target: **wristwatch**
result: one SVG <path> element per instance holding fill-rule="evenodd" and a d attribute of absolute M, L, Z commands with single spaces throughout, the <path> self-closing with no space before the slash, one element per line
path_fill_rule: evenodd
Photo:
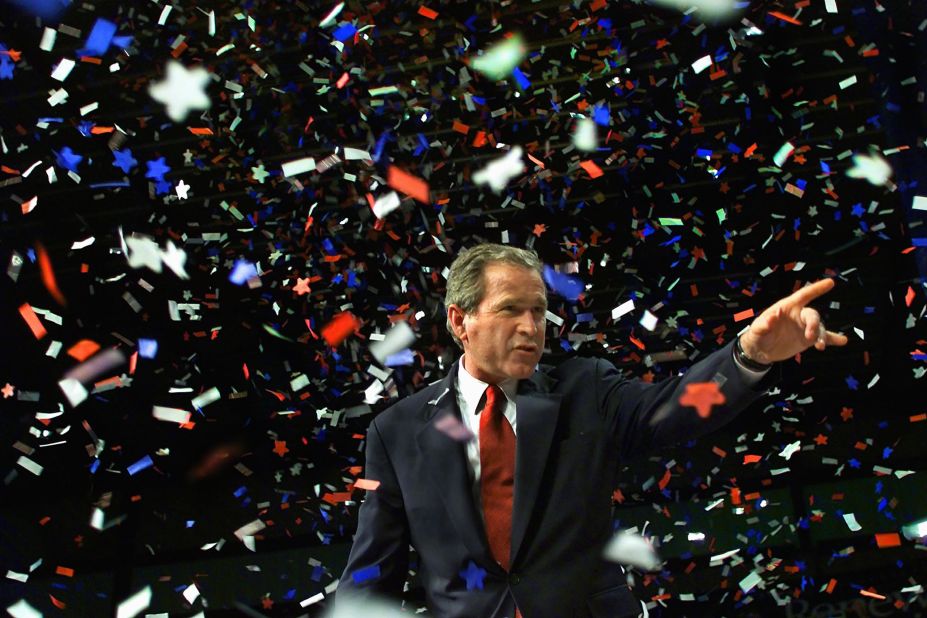
<path fill-rule="evenodd" d="M 772 367 L 772 363 L 763 363 L 749 357 L 744 351 L 741 345 L 741 343 L 739 335 L 736 339 L 734 347 L 734 355 L 736 360 L 746 368 L 753 371 L 760 372 L 766 371 Z"/>

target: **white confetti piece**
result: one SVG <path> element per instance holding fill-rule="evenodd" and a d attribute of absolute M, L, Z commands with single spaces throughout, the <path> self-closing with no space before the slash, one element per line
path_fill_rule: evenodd
<path fill-rule="evenodd" d="M 192 405 L 199 410 L 212 403 L 221 399 L 221 393 L 217 387 L 213 387 L 192 399 Z"/>
<path fill-rule="evenodd" d="M 354 148 L 346 147 L 344 149 L 344 160 L 372 160 L 371 155 L 366 151 Z"/>
<path fill-rule="evenodd" d="M 168 117 L 175 122 L 183 122 L 191 110 L 204 110 L 209 109 L 211 102 L 204 90 L 210 80 L 210 74 L 204 67 L 197 67 L 189 70 L 179 62 L 172 60 L 166 64 L 166 73 L 164 81 L 151 85 L 148 91 L 150 96 L 156 101 L 165 105 Z"/>
<path fill-rule="evenodd" d="M 283 163 L 282 166 L 283 176 L 288 177 L 315 170 L 316 167 L 314 158 L 310 157 L 307 157 Z"/>
<path fill-rule="evenodd" d="M 67 78 L 76 64 L 74 61 L 63 57 L 51 74 L 51 77 L 56 80 L 62 82 Z"/>
<path fill-rule="evenodd" d="M 844 513 L 843 518 L 849 529 L 849 530 L 854 532 L 858 531 L 862 528 L 856 519 L 855 514 L 851 513 Z"/>
<path fill-rule="evenodd" d="M 200 597 L 200 592 L 195 584 L 191 584 L 182 593 L 187 602 L 192 605 L 196 599 Z"/>
<path fill-rule="evenodd" d="M 914 196 L 913 203 L 912 207 L 914 210 L 927 211 L 927 197 L 921 196 Z"/>
<path fill-rule="evenodd" d="M 589 118 L 581 118 L 577 123 L 575 131 L 572 138 L 573 144 L 576 149 L 583 152 L 590 152 L 595 150 L 597 146 L 597 128 L 595 122 Z"/>
<path fill-rule="evenodd" d="M 49 53 L 53 48 L 56 40 L 57 31 L 52 28 L 45 27 L 43 33 L 39 46 L 40 49 Z"/>
<path fill-rule="evenodd" d="M 850 86 L 854 85 L 858 82 L 857 77 L 853 75 L 839 82 L 839 86 L 841 90 L 848 88 Z"/>
<path fill-rule="evenodd" d="M 387 357 L 400 351 L 410 346 L 415 340 L 415 333 L 406 321 L 398 321 L 385 335 L 383 340 L 372 343 L 369 348 L 371 353 L 378 362 L 383 363 Z"/>
<path fill-rule="evenodd" d="M 691 66 L 693 70 L 696 74 L 700 73 L 711 66 L 712 62 L 711 55 L 706 55 L 693 62 Z"/>
<path fill-rule="evenodd" d="M 878 154 L 869 155 L 859 154 L 853 155 L 853 166 L 846 173 L 848 177 L 859 179 L 864 179 L 874 185 L 879 186 L 887 184 L 892 175 L 893 171 L 888 162 Z"/>
<path fill-rule="evenodd" d="M 658 317 L 646 310 L 645 311 L 639 322 L 639 324 L 649 331 L 653 331 L 658 323 Z"/>
<path fill-rule="evenodd" d="M 400 205 L 401 201 L 398 195 L 394 190 L 378 198 L 377 198 L 373 206 L 373 212 L 378 219 L 381 219 L 391 212 L 397 209 Z"/>
<path fill-rule="evenodd" d="M 152 416 L 156 419 L 162 421 L 176 423 L 188 423 L 191 416 L 189 412 L 181 409 L 159 406 L 153 406 Z"/>
<path fill-rule="evenodd" d="M 146 587 L 119 604 L 117 611 L 116 618 L 133 618 L 149 607 L 151 600 L 151 590 L 150 585 Z"/>
<path fill-rule="evenodd" d="M 779 454 L 779 456 L 789 460 L 791 456 L 801 448 L 800 441 L 795 442 L 787 445 Z"/>
<path fill-rule="evenodd" d="M 30 605 L 26 600 L 22 599 L 5 609 L 14 618 L 42 618 L 43 614 Z"/>
<path fill-rule="evenodd" d="M 519 64 L 526 54 L 526 48 L 521 37 L 516 34 L 490 47 L 485 53 L 474 58 L 471 62 L 471 67 L 475 70 L 494 80 L 502 79 L 512 74 L 515 67 Z"/>
<path fill-rule="evenodd" d="M 759 584 L 762 583 L 762 579 L 759 574 L 755 572 L 751 572 L 739 582 L 739 586 L 744 593 L 747 593 Z"/>
<path fill-rule="evenodd" d="M 774 156 L 773 159 L 774 164 L 778 167 L 782 167 L 785 162 L 795 150 L 795 146 L 789 142 L 785 142 L 780 148 Z"/>
<path fill-rule="evenodd" d="M 825 8 L 828 13 L 838 13 L 838 10 L 836 0 L 825 0 Z"/>
<path fill-rule="evenodd" d="M 617 307 L 613 309 L 611 315 L 613 320 L 620 319 L 624 315 L 633 311 L 635 307 L 634 305 L 633 298 L 623 303 Z"/>
<path fill-rule="evenodd" d="M 521 158 L 523 153 L 521 146 L 515 146 L 504 156 L 494 160 L 478 171 L 473 174 L 472 178 L 474 183 L 479 186 L 487 183 L 494 192 L 499 193 L 507 186 L 511 179 L 525 172 L 525 166 Z"/>
<path fill-rule="evenodd" d="M 603 558 L 621 564 L 636 567 L 646 571 L 658 569 L 661 562 L 651 543 L 641 535 L 625 531 L 619 531 L 610 541 L 603 551 Z"/>
<path fill-rule="evenodd" d="M 681 11 L 688 14 L 690 11 L 695 10 L 695 15 L 707 18 L 714 19 L 720 18 L 734 13 L 738 6 L 737 0 L 650 0 L 653 4 Z"/>

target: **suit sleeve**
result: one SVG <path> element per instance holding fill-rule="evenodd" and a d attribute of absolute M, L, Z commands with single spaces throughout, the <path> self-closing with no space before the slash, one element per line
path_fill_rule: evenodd
<path fill-rule="evenodd" d="M 408 557 L 410 538 L 409 529 L 401 493 L 395 472 L 375 420 L 370 423 L 367 434 L 365 478 L 379 481 L 381 485 L 375 490 L 366 492 L 366 496 L 359 509 L 358 525 L 346 567 L 338 586 L 336 597 L 367 598 L 374 596 L 401 599 L 408 569 Z"/>
<path fill-rule="evenodd" d="M 605 419 L 608 433 L 613 437 L 622 459 L 629 459 L 654 448 L 672 445 L 708 434 L 726 424 L 758 398 L 773 384 L 780 379 L 781 371 L 776 366 L 757 382 L 737 366 L 733 357 L 733 341 L 689 367 L 684 375 L 669 378 L 657 383 L 649 383 L 636 379 L 627 381 L 609 361 L 598 359 L 595 366 L 598 403 Z M 723 404 L 713 406 L 707 419 L 700 417 L 695 408 L 681 405 L 678 401 L 686 391 L 687 385 L 714 381 L 726 400 Z"/>

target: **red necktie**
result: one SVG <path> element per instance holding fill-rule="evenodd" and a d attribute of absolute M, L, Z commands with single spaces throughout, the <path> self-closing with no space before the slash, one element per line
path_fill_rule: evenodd
<path fill-rule="evenodd" d="M 511 538 L 516 442 L 514 431 L 504 413 L 507 398 L 497 385 L 489 385 L 486 391 L 486 402 L 481 414 L 479 439 L 481 468 L 481 496 L 487 537 L 493 556 L 505 570 L 509 569 Z M 521 612 L 516 608 L 516 618 L 521 618 Z"/>

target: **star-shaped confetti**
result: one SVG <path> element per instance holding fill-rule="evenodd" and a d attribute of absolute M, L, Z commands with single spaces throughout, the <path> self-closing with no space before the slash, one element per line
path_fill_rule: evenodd
<path fill-rule="evenodd" d="M 57 155 L 57 164 L 63 168 L 76 173 L 78 170 L 78 166 L 84 157 L 76 153 L 68 146 L 64 146 Z"/>
<path fill-rule="evenodd" d="M 165 157 L 162 156 L 157 159 L 146 161 L 147 170 L 145 176 L 147 178 L 160 181 L 164 181 L 164 174 L 170 172 L 171 168 L 166 163 Z"/>
<path fill-rule="evenodd" d="M 499 193 L 508 185 L 511 179 L 525 172 L 525 166 L 522 160 L 522 150 L 521 146 L 515 146 L 505 155 L 489 163 L 482 169 L 472 174 L 473 182 L 478 185 L 488 184 L 494 192 Z"/>
<path fill-rule="evenodd" d="M 113 166 L 118 167 L 125 173 L 129 173 L 131 169 L 137 166 L 138 161 L 133 157 L 130 149 L 126 148 L 127 149 L 113 151 L 114 161 Z"/>
<path fill-rule="evenodd" d="M 188 196 L 188 190 L 190 189 L 190 185 L 188 185 L 181 179 L 178 183 L 175 188 L 176 193 L 179 199 L 186 200 Z"/>
<path fill-rule="evenodd" d="M 4 387 L 0 391 L 5 399 L 13 396 L 15 387 L 9 383 L 6 383 Z"/>
<path fill-rule="evenodd" d="M 175 122 L 183 122 L 191 110 L 204 110 L 209 109 L 211 102 L 204 89 L 210 80 L 210 74 L 204 67 L 198 67 L 189 70 L 179 62 L 172 60 L 167 63 L 164 81 L 149 86 L 149 94 L 155 101 L 165 104 L 168 117 Z"/>
<path fill-rule="evenodd" d="M 484 589 L 484 579 L 487 572 L 471 560 L 468 564 L 467 567 L 459 572 L 460 576 L 466 581 L 467 590 L 480 590 Z"/>
<path fill-rule="evenodd" d="M 893 172 L 889 163 L 882 157 L 878 154 L 869 155 L 861 154 L 855 154 L 853 157 L 853 167 L 849 168 L 846 173 L 850 178 L 863 179 L 867 180 L 871 184 L 879 186 L 888 184 Z"/>
<path fill-rule="evenodd" d="M 300 296 L 311 292 L 311 289 L 309 285 L 309 277 L 305 278 L 297 278 L 297 282 L 292 289 Z"/>
<path fill-rule="evenodd" d="M 679 399 L 680 405 L 695 407 L 698 413 L 701 418 L 709 418 L 712 406 L 724 404 L 726 399 L 719 386 L 715 381 L 710 382 L 687 384 L 684 393 Z"/>
<path fill-rule="evenodd" d="M 127 258 L 129 267 L 132 268 L 149 267 L 152 271 L 159 273 L 162 271 L 162 261 L 160 251 L 156 242 L 149 237 L 132 235 L 125 239 L 128 250 Z"/>
<path fill-rule="evenodd" d="M 271 174 L 265 170 L 263 162 L 256 167 L 251 167 L 252 177 L 258 182 L 263 184 L 265 179 Z"/>

